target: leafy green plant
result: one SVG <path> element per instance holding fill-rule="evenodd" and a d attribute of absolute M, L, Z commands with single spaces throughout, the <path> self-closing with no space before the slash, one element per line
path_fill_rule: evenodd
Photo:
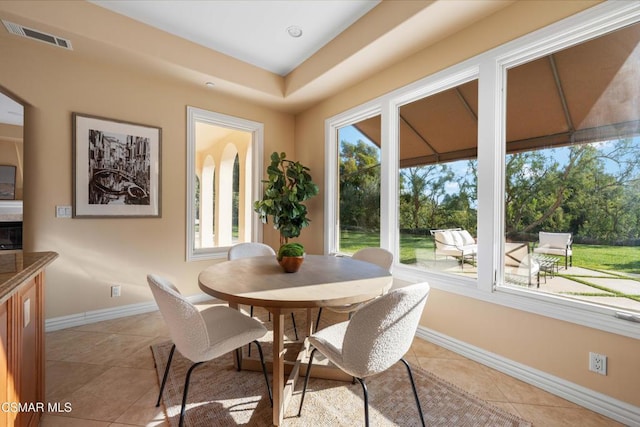
<path fill-rule="evenodd" d="M 277 254 L 277 258 L 279 261 L 284 257 L 298 257 L 304 255 L 304 248 L 301 244 L 297 243 L 286 243 L 280 247 Z"/>
<path fill-rule="evenodd" d="M 268 217 L 272 218 L 274 226 L 280 233 L 280 245 L 287 243 L 289 238 L 298 237 L 302 229 L 310 224 L 307 215 L 307 208 L 302 202 L 318 194 L 318 186 L 313 182 L 308 168 L 296 161 L 287 160 L 284 152 L 280 153 L 274 152 L 271 156 L 271 163 L 267 169 L 268 180 L 261 181 L 265 184 L 263 200 L 254 202 L 254 209 L 259 215 L 263 223 L 268 223 Z"/>

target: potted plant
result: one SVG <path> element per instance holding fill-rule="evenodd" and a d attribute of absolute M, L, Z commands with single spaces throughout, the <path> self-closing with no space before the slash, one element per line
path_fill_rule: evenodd
<path fill-rule="evenodd" d="M 318 194 L 318 187 L 312 180 L 308 167 L 304 166 L 298 162 L 286 159 L 286 154 L 274 152 L 270 156 L 271 162 L 267 169 L 268 179 L 262 181 L 265 185 L 263 199 L 254 203 L 254 209 L 259 215 L 263 223 L 268 223 L 268 218 L 272 218 L 274 228 L 280 231 L 280 246 L 287 244 L 289 239 L 300 236 L 302 228 L 308 226 L 310 221 L 307 216 L 307 209 L 303 202 Z M 302 249 L 304 255 L 304 248 L 298 244 Z"/>
<path fill-rule="evenodd" d="M 277 259 L 284 271 L 289 273 L 298 271 L 304 259 L 304 246 L 298 243 L 286 243 L 280 247 L 277 254 Z"/>

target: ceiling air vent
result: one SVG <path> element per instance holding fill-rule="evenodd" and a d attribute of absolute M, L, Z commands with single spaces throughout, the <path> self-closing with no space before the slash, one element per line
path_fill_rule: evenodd
<path fill-rule="evenodd" d="M 2 20 L 3 23 L 9 32 L 16 35 L 36 40 L 67 49 L 72 50 L 71 41 L 66 39 L 36 30 L 17 24 L 8 21 Z"/>

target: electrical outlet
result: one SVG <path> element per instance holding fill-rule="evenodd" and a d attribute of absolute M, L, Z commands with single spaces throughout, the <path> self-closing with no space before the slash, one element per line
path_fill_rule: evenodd
<path fill-rule="evenodd" d="M 589 352 L 589 370 L 597 373 L 603 375 L 607 375 L 607 356 L 592 352 Z"/>
<path fill-rule="evenodd" d="M 115 285 L 111 286 L 111 297 L 120 297 L 121 295 L 121 285 Z"/>

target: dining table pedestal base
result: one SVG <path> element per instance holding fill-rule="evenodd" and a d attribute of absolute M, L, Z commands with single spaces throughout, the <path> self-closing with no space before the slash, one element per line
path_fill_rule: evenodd
<path fill-rule="evenodd" d="M 299 341 L 291 341 L 277 340 L 275 337 L 284 335 L 274 333 L 273 350 L 275 356 L 277 350 L 281 357 L 276 358 L 265 353 L 265 362 L 268 371 L 273 373 L 273 379 L 284 377 L 284 386 L 280 388 L 276 387 L 274 380 L 273 395 L 274 410 L 273 415 L 273 425 L 282 425 L 283 418 L 295 390 L 297 380 L 306 375 L 310 353 L 306 339 Z M 316 358 L 313 365 L 311 376 L 317 378 L 351 382 L 353 378 L 321 358 Z M 248 357 L 244 348 L 240 355 L 240 369 L 253 371 L 262 372 L 262 366 L 258 357 L 254 355 Z M 271 309 L 274 330 L 283 326 L 285 314 L 276 309 Z M 307 309 L 307 325 L 313 325 L 311 310 Z M 235 368 L 238 368 L 238 360 L 234 359 Z M 280 358 L 281 364 L 273 362 Z M 279 389 L 279 394 L 275 391 Z"/>

